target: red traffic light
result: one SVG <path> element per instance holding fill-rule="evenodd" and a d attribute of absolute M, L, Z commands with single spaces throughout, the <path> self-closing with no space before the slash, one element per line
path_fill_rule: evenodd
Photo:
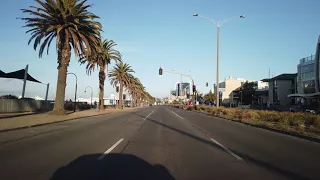
<path fill-rule="evenodd" d="M 163 71 L 161 67 L 159 69 L 159 75 L 162 75 Z"/>
<path fill-rule="evenodd" d="M 193 87 L 193 92 L 197 91 L 196 90 L 196 86 L 195 85 L 191 86 Z"/>

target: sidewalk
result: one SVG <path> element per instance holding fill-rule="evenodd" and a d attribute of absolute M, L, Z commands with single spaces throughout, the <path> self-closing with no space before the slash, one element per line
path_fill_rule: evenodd
<path fill-rule="evenodd" d="M 107 109 L 99 111 L 95 109 L 82 111 L 77 112 L 62 116 L 60 115 L 49 115 L 48 113 L 34 114 L 28 114 L 16 117 L 2 118 L 0 120 L 0 131 L 23 128 L 26 127 L 30 127 L 43 124 L 48 124 L 52 123 L 65 121 L 80 118 L 94 116 L 113 113 L 123 111 L 132 110 L 137 108 L 126 108 L 122 110 L 120 109 Z"/>

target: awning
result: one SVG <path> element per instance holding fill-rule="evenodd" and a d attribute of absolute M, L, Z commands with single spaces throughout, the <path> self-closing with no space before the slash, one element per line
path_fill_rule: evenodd
<path fill-rule="evenodd" d="M 4 72 L 0 70 L 0 78 L 6 78 L 6 73 L 4 73 Z"/>
<path fill-rule="evenodd" d="M 320 92 L 316 92 L 318 93 L 303 94 L 291 94 L 287 96 L 289 97 L 293 97 L 291 98 L 297 97 L 312 98 L 316 97 L 320 97 Z"/>
<path fill-rule="evenodd" d="M 8 78 L 19 79 L 24 80 L 25 69 L 22 69 L 20 70 L 8 73 L 5 73 L 1 71 L 0 74 L 0 78 Z M 27 74 L 27 80 L 30 81 L 40 83 L 42 83 L 31 76 L 32 75 Z"/>

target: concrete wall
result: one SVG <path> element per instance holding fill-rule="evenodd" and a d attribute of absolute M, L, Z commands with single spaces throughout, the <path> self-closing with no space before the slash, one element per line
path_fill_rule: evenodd
<path fill-rule="evenodd" d="M 273 97 L 273 87 L 274 89 L 273 81 L 270 81 L 269 84 L 269 91 L 268 96 L 269 94 L 269 99 L 268 99 L 270 103 L 270 104 L 274 104 Z"/>
<path fill-rule="evenodd" d="M 278 85 L 278 96 L 280 103 L 280 105 L 284 106 L 292 104 L 291 103 L 291 99 L 289 98 L 288 97 L 289 94 L 293 94 L 291 93 L 292 89 L 292 84 L 291 80 L 279 80 L 277 81 Z"/>
<path fill-rule="evenodd" d="M 222 103 L 225 104 L 231 103 L 232 99 L 231 97 L 232 95 L 232 91 L 233 91 L 238 88 L 240 88 L 243 82 L 243 81 L 235 79 L 230 79 L 225 81 L 225 90 L 222 94 Z"/>
<path fill-rule="evenodd" d="M 53 109 L 54 103 L 50 103 L 50 101 L 33 100 L 19 99 L 0 99 L 0 113 L 13 113 L 26 112 L 45 111 L 49 111 Z"/>

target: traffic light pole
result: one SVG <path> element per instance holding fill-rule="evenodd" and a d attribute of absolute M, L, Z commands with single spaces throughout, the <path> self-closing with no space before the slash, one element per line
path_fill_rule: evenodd
<path fill-rule="evenodd" d="M 192 81 L 192 86 L 193 88 L 194 82 L 193 78 L 189 75 L 177 72 L 167 71 L 162 69 L 163 72 L 165 72 L 173 74 L 181 75 L 181 80 L 183 75 L 184 76 L 189 77 Z M 181 86 L 182 82 L 180 82 L 180 92 L 182 88 Z M 196 103 L 196 98 L 195 101 Z M 194 91 L 193 93 L 195 93 Z"/>

